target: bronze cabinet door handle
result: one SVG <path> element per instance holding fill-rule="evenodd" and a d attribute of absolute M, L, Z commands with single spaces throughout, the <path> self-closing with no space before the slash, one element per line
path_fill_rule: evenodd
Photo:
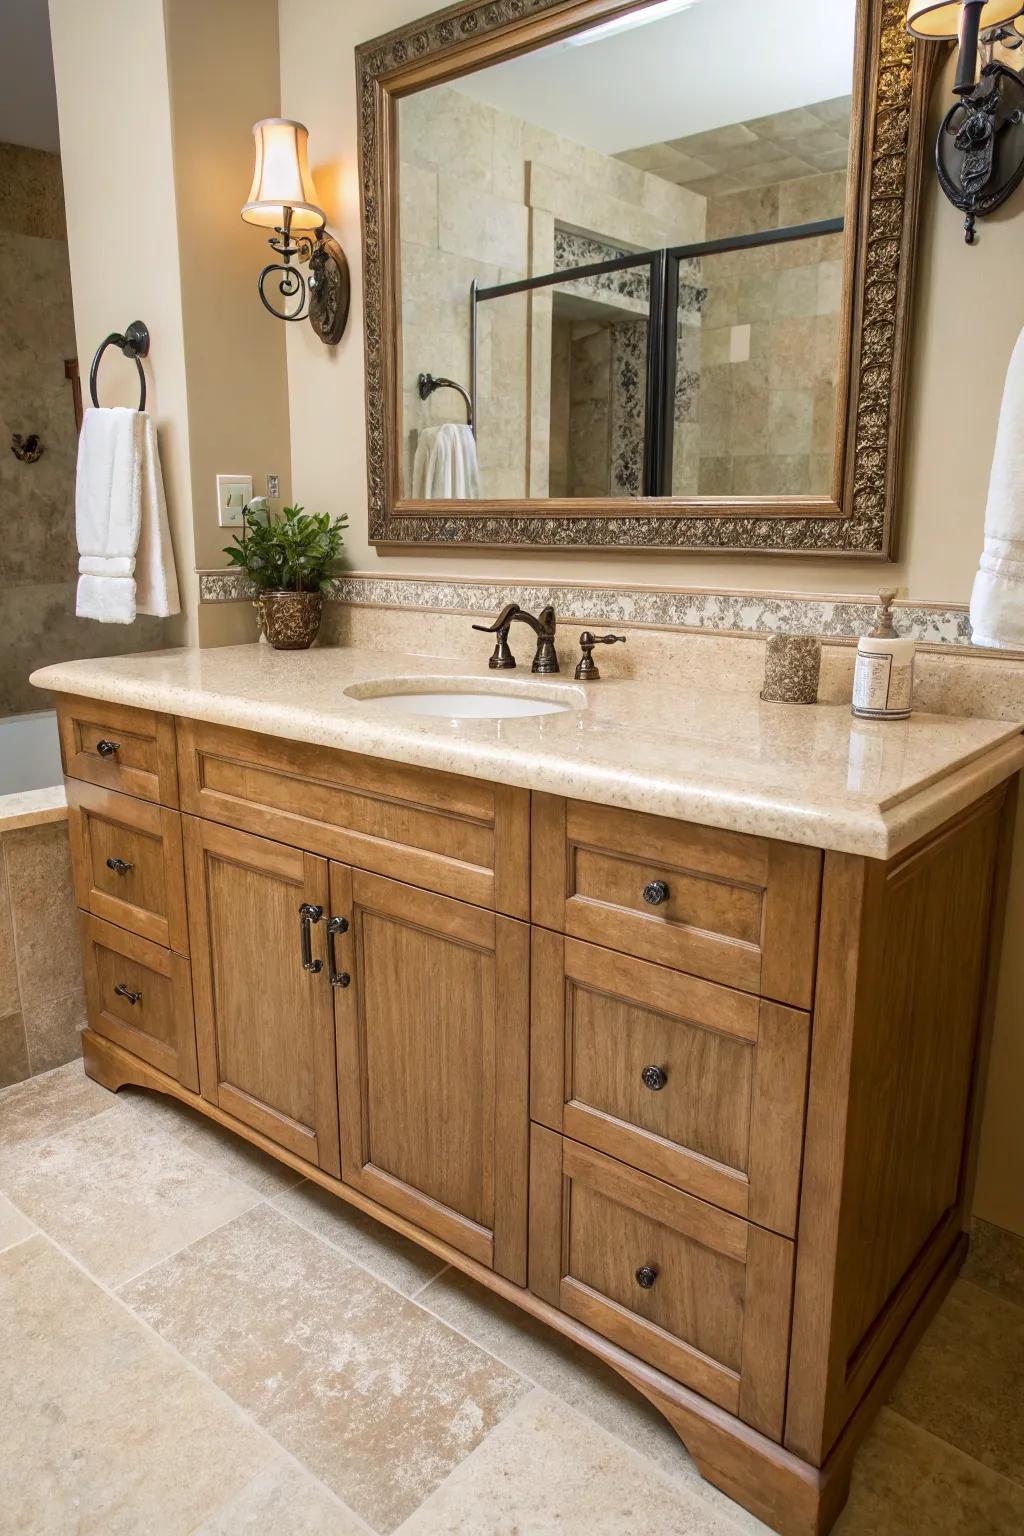
<path fill-rule="evenodd" d="M 327 922 L 327 948 L 329 979 L 332 986 L 344 988 L 350 986 L 351 978 L 349 973 L 338 970 L 335 947 L 335 935 L 347 933 L 349 926 L 349 921 L 343 916 L 332 916 Z"/>
<path fill-rule="evenodd" d="M 102 739 L 96 742 L 96 750 L 99 755 L 104 758 L 110 758 L 118 752 L 120 744 L 106 739 Z"/>
<path fill-rule="evenodd" d="M 106 866 L 115 873 L 122 876 L 127 875 L 135 866 L 131 863 L 123 860 L 117 857 L 111 857 L 106 859 Z"/>
<path fill-rule="evenodd" d="M 311 933 L 312 925 L 320 921 L 323 916 L 323 908 L 319 905 L 305 902 L 300 905 L 300 948 L 302 968 L 313 975 L 319 973 L 323 967 L 323 961 L 312 958 Z"/>
<path fill-rule="evenodd" d="M 115 994 L 125 999 L 129 1004 L 133 1006 L 141 1000 L 142 994 L 138 991 L 133 991 L 122 983 L 115 985 L 114 990 Z"/>

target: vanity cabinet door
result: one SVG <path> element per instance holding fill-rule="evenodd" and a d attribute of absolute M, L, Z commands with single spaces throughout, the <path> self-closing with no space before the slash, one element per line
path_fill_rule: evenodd
<path fill-rule="evenodd" d="M 335 937 L 336 974 L 349 981 L 336 986 L 343 1181 L 519 1284 L 526 1280 L 529 953 L 527 926 L 492 912 L 338 864 L 331 864 L 331 913 L 349 926 Z"/>
<path fill-rule="evenodd" d="M 309 933 L 313 971 L 303 968 L 301 906 L 310 902 L 327 915 L 328 861 L 272 841 L 190 817 L 183 817 L 201 1092 L 206 1099 L 300 1157 L 337 1176 L 340 1172 L 332 992 L 323 963 L 323 921 L 311 926 Z"/>

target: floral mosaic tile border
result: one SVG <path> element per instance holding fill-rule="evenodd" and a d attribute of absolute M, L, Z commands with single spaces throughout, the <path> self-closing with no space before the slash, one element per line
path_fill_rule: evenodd
<path fill-rule="evenodd" d="M 789 633 L 813 634 L 837 640 L 851 639 L 865 633 L 873 619 L 875 604 L 865 599 L 747 592 L 695 591 L 656 591 L 623 587 L 511 582 L 436 581 L 420 578 L 344 575 L 332 581 L 330 599 L 356 605 L 478 613 L 495 612 L 510 600 L 535 610 L 551 603 L 563 619 L 604 623 L 623 623 L 722 633 L 760 634 Z M 900 630 L 921 644 L 965 647 L 972 643 L 967 607 L 906 603 L 896 603 Z M 200 572 L 200 600 L 209 603 L 241 601 L 253 595 L 245 578 L 233 571 Z"/>

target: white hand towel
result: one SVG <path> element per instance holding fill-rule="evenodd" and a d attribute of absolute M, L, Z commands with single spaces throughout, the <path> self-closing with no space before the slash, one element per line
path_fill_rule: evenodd
<path fill-rule="evenodd" d="M 121 407 L 86 411 L 79 443 L 76 489 L 76 527 L 80 557 L 76 614 L 110 623 L 132 623 L 138 611 L 164 616 L 180 611 L 154 427 L 149 415 Z"/>
<path fill-rule="evenodd" d="M 480 495 L 480 482 L 476 443 L 472 430 L 468 425 L 447 423 L 438 427 L 428 427 L 420 433 L 414 462 L 413 479 L 413 499 L 478 499 Z"/>
<path fill-rule="evenodd" d="M 1003 395 L 986 510 L 984 546 L 974 584 L 970 607 L 973 644 L 996 649 L 1024 649 L 1024 334 L 1022 330 L 1012 354 Z"/>

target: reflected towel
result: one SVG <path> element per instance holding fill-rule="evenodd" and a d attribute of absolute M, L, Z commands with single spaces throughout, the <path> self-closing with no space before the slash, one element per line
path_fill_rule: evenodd
<path fill-rule="evenodd" d="M 424 429 L 419 436 L 413 468 L 413 500 L 444 499 L 478 499 L 480 495 L 480 481 L 475 438 L 470 426 L 447 423 L 441 426 Z"/>
<path fill-rule="evenodd" d="M 971 597 L 970 612 L 973 644 L 998 649 L 1024 649 L 1024 334 L 1022 330 L 1012 354 L 1004 390 L 985 515 L 984 546 Z"/>

